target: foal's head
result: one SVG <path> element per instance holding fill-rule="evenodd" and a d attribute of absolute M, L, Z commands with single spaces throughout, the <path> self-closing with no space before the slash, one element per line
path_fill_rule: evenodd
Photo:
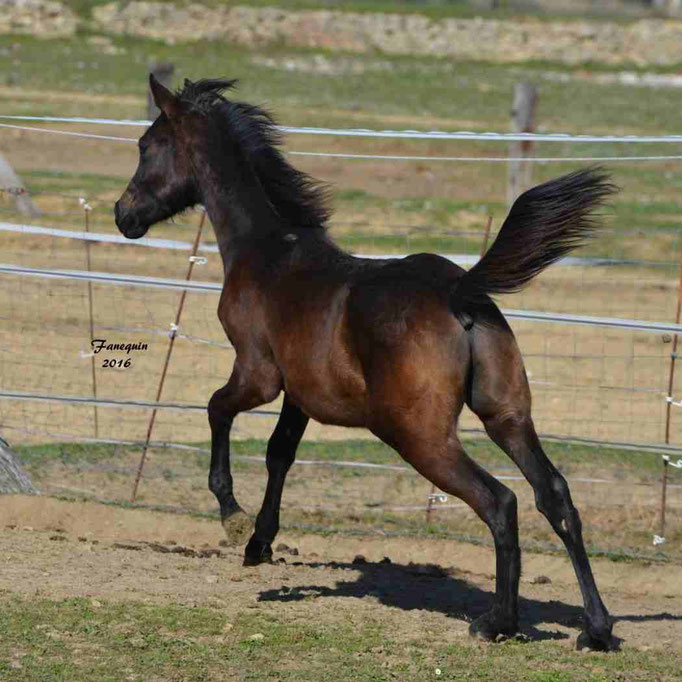
<path fill-rule="evenodd" d="M 116 225 L 127 238 L 138 238 L 144 235 L 150 226 L 198 203 L 208 204 L 217 190 L 223 203 L 242 201 L 242 215 L 257 206 L 261 219 L 265 211 L 273 223 L 285 228 L 296 227 L 323 228 L 328 216 L 324 188 L 307 175 L 291 166 L 278 149 L 279 131 L 270 115 L 259 107 L 226 99 L 222 93 L 232 87 L 236 81 L 216 80 L 185 81 L 184 89 L 174 95 L 150 75 L 150 89 L 161 114 L 139 140 L 139 165 L 126 190 L 115 206 Z M 207 167 L 213 172 L 206 176 Z"/>
<path fill-rule="evenodd" d="M 139 140 L 139 161 L 137 169 L 124 193 L 115 205 L 115 218 L 117 226 L 126 237 L 135 239 L 143 236 L 151 225 L 174 215 L 201 200 L 187 149 L 178 128 L 177 121 L 183 114 L 184 105 L 181 99 L 169 91 L 150 74 L 150 85 L 154 100 L 161 113 Z"/>

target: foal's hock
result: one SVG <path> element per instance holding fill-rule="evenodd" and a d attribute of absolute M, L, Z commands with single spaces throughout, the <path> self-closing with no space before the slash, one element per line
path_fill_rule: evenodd
<path fill-rule="evenodd" d="M 416 254 L 403 259 L 369 260 L 354 257 L 335 246 L 324 229 L 328 217 L 324 188 L 289 164 L 277 148 L 278 136 L 273 120 L 262 109 L 227 99 L 222 93 L 234 86 L 231 80 L 190 81 L 175 95 L 150 78 L 155 101 L 162 113 L 140 139 L 140 164 L 115 209 L 118 228 L 131 239 L 143 236 L 151 225 L 199 202 L 205 206 L 214 227 L 224 265 L 225 280 L 218 315 L 237 353 L 228 383 L 213 394 L 208 409 L 213 444 L 208 485 L 217 497 L 227 537 L 236 544 L 247 540 L 244 563 L 252 565 L 271 560 L 284 480 L 310 417 L 327 424 L 367 427 L 435 485 L 467 502 L 492 531 L 497 556 L 496 589 L 492 610 L 471 623 L 470 633 L 488 640 L 517 633 L 520 562 L 516 495 L 467 456 L 457 434 L 457 421 L 465 403 L 481 419 L 488 434 L 519 467 L 534 490 L 538 507 L 563 541 L 573 563 L 585 605 L 584 628 L 577 645 L 606 650 L 613 648 L 612 620 L 599 595 L 584 546 L 579 515 L 573 505 L 567 483 L 545 455 L 532 424 L 530 393 L 521 355 L 512 332 L 490 295 L 514 292 L 581 242 L 595 227 L 593 212 L 614 190 L 601 169 L 581 170 L 536 187 L 518 197 L 487 254 L 469 272 L 434 254 Z M 268 485 L 254 527 L 235 499 L 230 468 L 230 430 L 235 415 L 275 399 L 284 390 L 282 413 L 267 448 Z"/>

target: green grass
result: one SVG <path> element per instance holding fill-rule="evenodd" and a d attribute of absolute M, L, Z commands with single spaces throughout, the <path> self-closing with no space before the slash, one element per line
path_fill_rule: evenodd
<path fill-rule="evenodd" d="M 357 189 L 340 189 L 333 193 L 334 212 L 330 234 L 341 247 L 355 253 L 385 253 L 428 252 L 480 254 L 484 227 L 487 214 L 495 216 L 493 232 L 498 228 L 507 209 L 503 202 L 494 200 L 469 201 L 434 197 L 391 198 Z M 582 247 L 576 255 L 584 257 L 601 257 L 641 260 L 642 239 L 648 240 L 645 260 L 667 263 L 676 269 L 678 259 L 673 255 L 678 251 L 682 234 L 682 204 L 674 199 L 682 186 L 682 181 L 675 173 L 662 184 L 659 169 L 645 167 L 636 169 L 617 167 L 615 180 L 625 187 L 621 198 L 616 198 L 607 211 L 606 229 Z M 64 193 L 75 196 L 85 196 L 94 204 L 95 212 L 93 218 L 101 222 L 96 229 L 111 228 L 111 200 L 98 201 L 98 196 L 121 192 L 127 179 L 109 175 L 33 170 L 21 174 L 28 188 L 37 193 Z M 543 169 L 536 174 L 538 182 L 568 169 L 562 168 L 555 173 Z M 52 219 L 67 226 L 73 226 L 73 216 Z M 650 198 L 645 202 L 635 201 L 635 190 Z M 418 216 L 421 226 L 410 226 L 414 216 Z M 471 225 L 471 215 L 481 216 Z M 178 238 L 186 237 L 178 227 Z M 8 205 L 2 212 L 12 213 Z"/>
<path fill-rule="evenodd" d="M 647 452 L 595 447 L 577 444 L 546 442 L 544 447 L 548 455 L 559 469 L 568 475 L 583 467 L 598 469 L 624 479 L 644 480 L 660 475 L 660 456 Z M 407 466 L 390 447 L 381 442 L 369 440 L 346 440 L 342 441 L 302 441 L 297 453 L 298 458 L 332 462 L 337 461 L 350 461 Z M 115 448 L 130 447 L 101 444 L 67 442 L 13 446 L 25 466 L 38 470 L 40 466 L 51 461 L 73 462 L 81 460 L 95 462 L 115 458 Z M 463 442 L 468 453 L 486 468 L 497 470 L 515 467 L 509 458 L 487 438 L 465 438 Z M 268 444 L 263 439 L 233 440 L 231 447 L 232 454 L 239 456 L 264 456 Z M 198 453 L 196 465 L 204 469 L 207 462 L 207 455 Z M 355 475 L 352 469 L 341 469 L 337 475 Z M 193 443 L 198 447 L 210 450 L 210 443 Z M 243 462 L 234 465 L 251 466 Z"/>
<path fill-rule="evenodd" d="M 526 17 L 548 20 L 607 20 L 622 23 L 643 16 L 660 16 L 660 13 L 634 2 L 630 6 L 615 10 L 600 7 L 596 4 L 588 10 L 571 8 L 570 3 L 551 9 L 538 9 L 533 2 L 526 0 L 498 0 L 495 8 L 488 8 L 482 3 L 471 2 L 470 0 L 279 0 L 240 0 L 239 4 L 231 0 L 202 0 L 201 4 L 212 7 L 237 4 L 258 7 L 276 7 L 291 10 L 318 10 L 323 9 L 356 12 L 415 14 L 425 15 L 433 19 L 481 17 L 499 19 Z M 112 0 L 66 0 L 65 4 L 69 5 L 77 14 L 86 19 L 90 17 L 94 6 L 105 4 Z M 189 4 L 189 0 L 174 0 L 173 4 L 181 6 Z"/>
<path fill-rule="evenodd" d="M 73 194 L 75 190 L 84 196 L 89 197 L 108 192 L 121 190 L 122 182 L 121 177 L 87 173 L 76 173 L 65 171 L 55 171 L 35 170 L 22 173 L 22 178 L 31 190 L 41 193 L 52 193 L 69 192 Z"/>
<path fill-rule="evenodd" d="M 333 54 L 320 51 L 268 47 L 251 50 L 219 43 L 168 46 L 155 41 L 117 37 L 112 40 L 121 54 L 103 54 L 86 33 L 73 40 L 39 40 L 29 37 L 1 36 L 0 49 L 9 50 L 7 76 L 18 88 L 3 96 L 3 111 L 16 114 L 144 117 L 145 71 L 150 60 L 174 61 L 178 78 L 223 75 L 240 77 L 239 98 L 268 105 L 283 124 L 348 127 L 507 130 L 511 96 L 515 82 L 528 78 L 540 86 L 539 122 L 541 129 L 582 133 L 660 133 L 677 131 L 682 103 L 682 89 L 655 90 L 576 79 L 565 83 L 545 79 L 545 71 L 571 71 L 559 64 L 498 65 L 429 58 Z M 505 164 L 406 164 L 399 166 L 405 188 L 397 199 L 388 185 L 334 187 L 335 219 L 342 223 L 349 212 L 354 220 L 364 212 L 386 216 L 386 224 L 397 226 L 392 235 L 377 235 L 374 226 L 333 229 L 341 245 L 350 249 L 400 252 L 425 250 L 479 252 L 480 239 L 476 237 L 443 237 L 434 232 L 458 229 L 460 210 L 481 213 L 480 230 L 489 211 L 498 226 L 506 212 L 504 193 L 506 174 Z M 637 259 L 644 243 L 648 248 L 647 260 L 670 260 L 671 249 L 677 249 L 682 222 L 682 180 L 678 162 L 607 163 L 622 191 L 613 204 L 612 232 L 603 234 L 580 253 L 584 255 Z M 305 138 L 289 136 L 288 147 L 297 150 L 428 155 L 505 155 L 506 147 L 484 143 L 408 141 L 385 143 L 362 139 Z M 125 182 L 109 176 L 54 174 L 35 167 L 25 174 L 31 187 L 41 190 L 98 192 L 121 188 Z M 544 143 L 537 146 L 537 156 L 659 155 L 674 152 L 670 145 Z M 319 54 L 332 61 L 350 59 L 368 67 L 364 73 L 343 73 L 337 76 L 283 70 L 276 67 L 286 58 L 309 60 Z M 132 96 L 118 100 L 78 100 L 23 97 L 22 89 Z M 425 168 L 438 174 L 435 191 L 413 188 L 404 179 Z M 577 162 L 534 167 L 534 183 L 586 164 Z M 432 231 L 404 236 L 400 224 L 416 214 Z M 357 164 L 361 176 L 365 162 L 348 160 L 344 164 Z M 631 238 L 621 232 L 635 230 L 645 233 Z M 587 65 L 589 71 L 612 68 L 604 65 Z M 296 158 L 295 164 L 304 167 L 308 160 Z M 140 131 L 128 128 L 124 132 L 132 137 Z M 265 66 L 261 58 L 271 58 L 273 66 Z M 371 69 L 379 61 L 385 68 Z"/>
<path fill-rule="evenodd" d="M 221 610 L 195 607 L 146 605 L 138 603 L 93 602 L 85 599 L 52 600 L 19 598 L 0 594 L 0 678 L 22 682 L 53 680 L 76 682 L 136 680 L 200 681 L 211 680 L 289 680 L 293 682 L 324 679 L 357 682 L 399 680 L 485 680 L 525 682 L 558 682 L 622 680 L 677 680 L 679 662 L 676 652 L 661 650 L 647 652 L 629 649 L 617 654 L 581 654 L 550 641 L 523 643 L 516 641 L 481 648 L 465 641 L 448 644 L 438 632 L 428 636 L 396 632 L 378 619 L 364 618 L 359 624 L 347 610 L 312 622 L 286 622 L 282 616 L 255 611 L 243 612 L 228 617 Z M 262 639 L 249 639 L 254 633 L 263 635 Z"/>
<path fill-rule="evenodd" d="M 146 86 L 145 72 L 150 61 L 173 61 L 176 65 L 176 82 L 185 77 L 229 76 L 241 78 L 239 95 L 248 101 L 265 102 L 277 112 L 294 107 L 297 117 L 284 122 L 322 125 L 339 118 L 323 110 L 346 110 L 356 113 L 425 116 L 471 121 L 479 128 L 508 128 L 509 110 L 514 84 L 521 79 L 532 79 L 540 86 L 539 125 L 555 131 L 599 132 L 676 130 L 682 99 L 681 89 L 653 90 L 601 84 L 579 79 L 561 83 L 544 78 L 545 71 L 572 71 L 578 68 L 549 63 L 529 63 L 521 65 L 502 65 L 413 56 L 355 55 L 274 46 L 250 49 L 213 41 L 169 46 L 156 41 L 122 37 L 111 39 L 121 54 L 105 54 L 84 35 L 76 39 L 42 40 L 26 36 L 0 36 L 0 49 L 9 50 L 10 59 L 5 77 L 21 88 L 106 93 L 144 94 Z M 362 73 L 342 73 L 337 77 L 319 73 L 301 73 L 278 68 L 280 62 L 289 57 L 304 59 L 320 54 L 331 60 L 350 59 L 369 68 Z M 64 113 L 69 104 L 62 101 L 36 105 L 24 105 L 25 113 Z M 92 113 L 111 113 L 109 104 L 92 105 Z M 127 116 L 140 116 L 143 112 L 142 97 L 139 107 L 130 107 Z M 640 65 L 623 65 L 614 70 L 652 70 Z M 275 66 L 264 65 L 259 57 L 272 57 Z M 590 70 L 614 69 L 601 65 L 584 65 Z M 72 103 L 72 109 L 83 109 L 83 103 Z M 665 70 L 676 73 L 675 65 Z M 305 113 L 311 106 L 315 113 Z"/>

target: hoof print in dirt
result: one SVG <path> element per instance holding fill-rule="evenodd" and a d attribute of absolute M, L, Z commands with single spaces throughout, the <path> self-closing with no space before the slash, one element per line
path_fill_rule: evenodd
<path fill-rule="evenodd" d="M 289 546 L 284 543 L 280 543 L 276 546 L 275 551 L 279 552 L 286 553 L 293 556 L 298 556 L 299 552 L 298 548 Z"/>

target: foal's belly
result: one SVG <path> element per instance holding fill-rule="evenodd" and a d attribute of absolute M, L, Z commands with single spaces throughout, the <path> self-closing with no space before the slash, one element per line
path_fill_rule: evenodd
<path fill-rule="evenodd" d="M 366 416 L 364 406 L 349 402 L 342 402 L 338 400 L 331 399 L 327 396 L 312 395 L 308 393 L 298 396 L 287 389 L 293 400 L 302 410 L 309 417 L 323 424 L 348 427 L 362 427 L 366 425 Z"/>
<path fill-rule="evenodd" d="M 327 362 L 296 363 L 283 368 L 284 388 L 291 399 L 310 417 L 323 424 L 360 427 L 366 425 L 366 388 L 364 377 L 342 360 L 335 362 L 331 359 Z"/>

